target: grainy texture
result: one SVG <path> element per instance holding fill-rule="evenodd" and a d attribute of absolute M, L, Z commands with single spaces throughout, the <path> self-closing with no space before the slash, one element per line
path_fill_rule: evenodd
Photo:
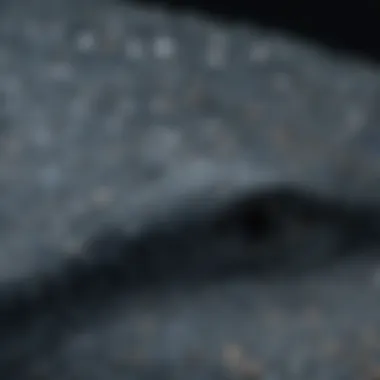
<path fill-rule="evenodd" d="M 342 59 L 318 49 L 260 29 L 219 24 L 193 15 L 178 15 L 110 0 L 1 0 L 0 5 L 0 192 L 0 273 L 2 280 L 19 278 L 55 265 L 62 260 L 61 252 L 75 252 L 92 233 L 111 223 L 133 230 L 182 204 L 192 208 L 251 187 L 252 191 L 286 181 L 300 188 L 312 187 L 321 193 L 377 203 L 380 173 L 378 158 L 380 84 L 379 67 Z M 194 378 L 217 379 L 232 378 L 288 379 L 372 379 L 379 374 L 379 323 L 377 259 L 361 260 L 305 277 L 240 280 L 215 284 L 190 292 L 169 289 L 158 295 L 143 294 L 126 300 L 105 322 L 69 333 L 62 345 L 46 352 L 37 346 L 34 368 L 26 368 L 21 379 L 100 379 L 151 378 L 161 374 L 181 379 Z M 311 233 L 305 252 L 326 236 Z"/>

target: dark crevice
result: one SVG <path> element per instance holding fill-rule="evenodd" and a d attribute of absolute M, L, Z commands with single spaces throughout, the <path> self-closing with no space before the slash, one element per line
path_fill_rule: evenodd
<path fill-rule="evenodd" d="M 55 273 L 13 284 L 3 284 L 0 290 L 0 377 L 17 379 L 18 371 L 24 370 L 36 351 L 35 344 L 37 338 L 40 350 L 50 352 L 72 331 L 85 324 L 99 320 L 103 314 L 109 314 L 119 299 L 143 292 L 156 292 L 171 286 L 196 287 L 217 281 L 225 281 L 233 277 L 279 275 L 311 272 L 327 265 L 333 264 L 358 251 L 352 250 L 352 246 L 362 246 L 362 253 L 368 246 L 380 246 L 380 210 L 369 205 L 348 204 L 337 200 L 326 200 L 309 193 L 304 193 L 290 189 L 275 189 L 259 194 L 253 194 L 230 203 L 197 220 L 182 215 L 181 221 L 174 220 L 151 227 L 135 236 L 127 235 L 124 231 L 116 229 L 103 232 L 91 239 L 81 255 L 68 259 Z"/>

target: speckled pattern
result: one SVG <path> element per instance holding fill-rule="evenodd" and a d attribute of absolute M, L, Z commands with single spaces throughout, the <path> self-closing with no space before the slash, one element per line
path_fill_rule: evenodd
<path fill-rule="evenodd" d="M 254 28 L 226 25 L 193 15 L 178 15 L 113 0 L 0 0 L 0 214 L 1 278 L 18 277 L 61 259 L 61 252 L 73 252 L 96 230 L 107 224 L 140 224 L 152 214 L 169 209 L 191 194 L 214 194 L 214 200 L 227 189 L 236 191 L 243 187 L 283 180 L 346 196 L 377 199 L 380 174 L 378 162 L 380 85 L 380 67 L 343 59 L 284 36 Z M 276 284 L 248 282 L 218 286 L 189 295 L 175 293 L 157 298 L 147 296 L 130 304 L 105 326 L 73 335 L 49 363 L 37 363 L 33 379 L 125 379 L 127 373 L 154 378 L 160 373 L 172 372 L 174 378 L 225 379 L 375 379 L 380 376 L 378 320 L 376 262 L 347 272 L 345 268 L 333 273 Z"/>

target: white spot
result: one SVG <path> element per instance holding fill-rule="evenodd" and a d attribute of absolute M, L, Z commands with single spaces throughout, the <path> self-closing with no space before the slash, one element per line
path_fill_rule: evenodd
<path fill-rule="evenodd" d="M 52 141 L 52 137 L 50 132 L 49 129 L 44 126 L 40 125 L 40 126 L 35 127 L 33 139 L 34 138 L 35 143 L 39 146 L 42 147 L 50 145 L 51 141 Z"/>
<path fill-rule="evenodd" d="M 131 38 L 126 41 L 125 46 L 125 54 L 127 58 L 136 59 L 134 60 L 142 59 L 144 54 L 143 44 L 142 44 L 141 40 L 140 40 L 136 38 Z"/>
<path fill-rule="evenodd" d="M 91 51 L 95 47 L 96 43 L 95 37 L 92 32 L 87 31 L 89 32 L 84 32 L 78 36 L 77 41 L 77 46 L 80 51 L 85 52 Z"/>
<path fill-rule="evenodd" d="M 223 34 L 219 33 L 215 33 L 211 35 L 207 49 L 206 56 L 206 61 L 209 66 L 213 68 L 220 68 L 226 65 L 227 57 L 227 39 Z"/>
<path fill-rule="evenodd" d="M 153 43 L 153 51 L 155 56 L 160 59 L 168 59 L 172 58 L 175 53 L 175 44 L 173 38 L 167 37 L 169 36 L 162 36 L 156 38 Z"/>
<path fill-rule="evenodd" d="M 66 81 L 70 80 L 73 76 L 73 67 L 67 62 L 62 62 L 51 66 L 49 72 L 50 76 L 53 80 L 60 81 Z"/>
<path fill-rule="evenodd" d="M 286 92 L 290 89 L 291 85 L 291 79 L 290 75 L 283 73 L 275 73 L 273 77 L 273 81 L 274 87 L 277 91 L 282 92 Z"/>
<path fill-rule="evenodd" d="M 373 274 L 372 281 L 374 287 L 376 288 L 380 288 L 380 269 L 378 268 L 377 267 Z"/>
<path fill-rule="evenodd" d="M 348 111 L 346 115 L 346 121 L 349 128 L 351 132 L 355 133 L 360 132 L 367 122 L 367 118 L 368 116 L 366 112 L 357 108 L 353 107 L 348 110 Z"/>
<path fill-rule="evenodd" d="M 363 110 L 359 109 L 355 107 L 349 108 L 345 116 L 344 129 L 340 129 L 336 139 L 338 143 L 346 142 L 356 138 L 361 132 L 366 125 L 368 120 L 368 114 Z"/>
<path fill-rule="evenodd" d="M 265 62 L 270 58 L 271 52 L 269 46 L 259 45 L 254 44 L 251 49 L 249 57 L 250 60 L 254 62 L 261 63 Z"/>
<path fill-rule="evenodd" d="M 0 51 L 0 65 L 6 66 L 7 65 L 11 62 L 11 58 L 12 59 L 9 51 L 4 48 L 1 48 Z"/>
<path fill-rule="evenodd" d="M 55 188 L 61 183 L 62 179 L 61 172 L 59 168 L 53 164 L 42 169 L 40 177 L 42 182 L 45 187 L 50 188 Z"/>
<path fill-rule="evenodd" d="M 150 113 L 155 114 L 164 114 L 170 111 L 170 105 L 168 99 L 167 99 L 162 96 L 157 96 L 152 99 L 151 99 L 149 103 L 149 107 Z"/>
<path fill-rule="evenodd" d="M 92 195 L 92 199 L 94 203 L 100 206 L 103 206 L 109 204 L 112 200 L 114 195 L 113 191 L 110 187 L 106 186 L 101 186 L 93 191 Z"/>
<path fill-rule="evenodd" d="M 176 150 L 179 146 L 181 142 L 181 135 L 179 131 L 170 127 L 160 126 L 152 126 L 152 130 L 146 137 L 144 147 L 146 158 L 154 162 L 165 162 L 172 156 L 173 156 Z"/>
<path fill-rule="evenodd" d="M 121 115 L 128 117 L 132 117 L 137 111 L 137 104 L 131 99 L 124 99 L 118 106 L 117 110 L 120 114 Z"/>

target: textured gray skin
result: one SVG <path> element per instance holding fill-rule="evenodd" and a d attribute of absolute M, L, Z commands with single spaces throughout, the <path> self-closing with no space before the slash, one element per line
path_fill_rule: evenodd
<path fill-rule="evenodd" d="M 173 15 L 106 0 L 0 1 L 0 96 L 1 106 L 0 163 L 1 279 L 19 278 L 59 263 L 63 252 L 75 252 L 93 232 L 110 223 L 133 229 L 178 209 L 179 205 L 202 207 L 251 187 L 253 191 L 285 181 L 301 188 L 311 186 L 323 193 L 376 202 L 379 188 L 380 168 L 377 164 L 380 83 L 379 68 L 335 57 L 315 48 L 266 31 L 218 24 L 200 17 Z M 300 278 L 240 281 L 212 285 L 193 292 L 170 289 L 158 295 L 147 294 L 127 300 L 104 324 L 68 334 L 65 342 L 48 356 L 44 351 L 21 379 L 123 379 L 164 374 L 162 378 L 201 379 L 245 378 L 276 379 L 365 379 L 378 374 L 379 336 L 378 276 L 376 260 L 361 261 Z"/>

